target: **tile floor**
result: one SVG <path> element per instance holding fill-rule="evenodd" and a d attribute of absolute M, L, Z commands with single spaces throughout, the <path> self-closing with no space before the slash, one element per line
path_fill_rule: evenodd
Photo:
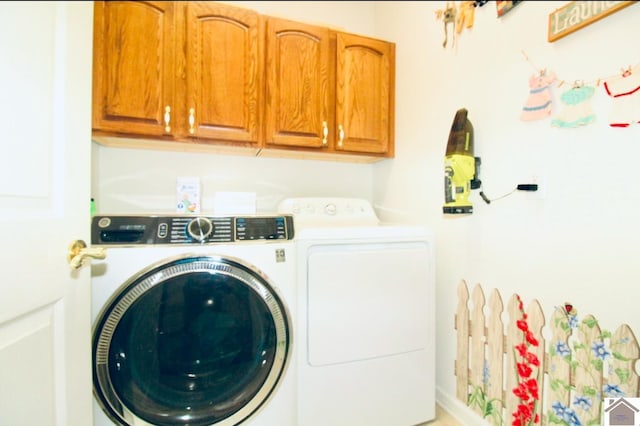
<path fill-rule="evenodd" d="M 436 419 L 430 422 L 424 423 L 423 426 L 463 426 L 458 421 L 444 410 L 440 405 L 436 405 Z"/>

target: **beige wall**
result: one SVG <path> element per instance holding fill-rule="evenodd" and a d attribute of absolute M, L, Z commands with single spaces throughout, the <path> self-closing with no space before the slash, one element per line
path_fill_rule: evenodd
<path fill-rule="evenodd" d="M 437 241 L 438 396 L 455 397 L 453 367 L 455 358 L 454 311 L 457 302 L 456 287 L 462 278 L 471 286 L 481 282 L 486 294 L 496 287 L 506 299 L 518 292 L 526 302 L 538 298 L 547 316 L 566 300 L 576 305 L 580 318 L 590 313 L 600 320 L 601 327 L 611 331 L 624 322 L 640 334 L 640 266 L 638 249 L 640 197 L 637 172 L 640 155 L 640 124 L 626 129 L 608 127 L 611 101 L 600 82 L 590 103 L 598 119 L 584 128 L 562 129 L 550 127 L 550 120 L 523 123 L 518 117 L 528 95 L 528 79 L 537 69 L 547 68 L 569 83 L 554 89 L 555 113 L 561 109 L 559 97 L 576 80 L 597 83 L 598 78 L 607 78 L 640 61 L 635 43 L 640 37 L 640 6 L 633 5 L 550 44 L 547 40 L 547 16 L 559 6 L 557 2 L 523 2 L 498 20 L 494 1 L 476 10 L 474 29 L 462 33 L 455 48 L 443 48 L 443 24 L 435 19 L 435 9 L 443 7 L 444 2 L 420 2 L 380 3 L 377 10 L 379 36 L 397 40 L 397 57 L 396 160 L 375 166 L 374 200 L 389 217 L 426 223 L 434 229 Z M 465 106 L 475 129 L 475 154 L 482 158 L 481 178 L 484 191 L 491 199 L 507 193 L 534 174 L 542 177 L 546 188 L 543 200 L 518 192 L 488 205 L 473 191 L 474 214 L 469 217 L 444 217 L 440 211 L 443 200 L 443 157 L 454 113 Z M 635 116 L 640 121 L 640 101 Z"/>

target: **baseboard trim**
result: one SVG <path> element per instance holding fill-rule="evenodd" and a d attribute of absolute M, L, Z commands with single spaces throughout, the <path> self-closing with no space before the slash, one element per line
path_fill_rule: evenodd
<path fill-rule="evenodd" d="M 461 424 L 468 426 L 491 426 L 491 424 L 482 418 L 470 408 L 461 402 L 454 396 L 452 396 L 444 392 L 440 387 L 436 387 L 436 400 L 438 404 Z"/>

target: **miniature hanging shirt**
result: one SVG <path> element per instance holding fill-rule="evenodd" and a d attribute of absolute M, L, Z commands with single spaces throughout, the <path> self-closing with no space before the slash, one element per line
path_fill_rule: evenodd
<path fill-rule="evenodd" d="M 529 80 L 529 86 L 530 88 L 529 95 L 521 113 L 521 120 L 526 121 L 531 121 L 543 119 L 550 116 L 552 109 L 551 85 L 556 79 L 555 73 L 544 71 L 531 76 Z"/>
<path fill-rule="evenodd" d="M 594 87 L 588 86 L 579 86 L 568 90 L 563 93 L 560 98 L 564 105 L 564 109 L 551 121 L 552 126 L 564 128 L 573 128 L 588 124 L 595 121 L 595 115 L 592 110 L 589 101 L 595 91 Z"/>
<path fill-rule="evenodd" d="M 604 87 L 608 95 L 613 98 L 612 107 L 610 114 L 609 123 L 611 127 L 628 127 L 629 125 L 640 121 L 640 65 L 633 70 L 627 70 L 622 75 L 613 77 L 604 81 Z"/>

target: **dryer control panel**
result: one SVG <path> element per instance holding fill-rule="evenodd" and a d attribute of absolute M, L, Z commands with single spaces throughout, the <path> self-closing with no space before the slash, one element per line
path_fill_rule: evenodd
<path fill-rule="evenodd" d="M 294 215 L 297 226 L 310 227 L 320 227 L 327 226 L 331 227 L 350 226 L 375 226 L 379 225 L 379 220 L 370 202 L 366 199 L 354 198 L 330 197 L 304 197 L 302 198 L 291 198 L 285 199 L 278 205 L 278 212 L 282 214 L 287 214 Z"/>
<path fill-rule="evenodd" d="M 238 243 L 255 241 L 292 240 L 294 235 L 293 217 L 289 215 L 265 216 L 228 216 L 230 217 L 180 215 L 176 216 L 152 215 L 101 215 L 92 217 L 91 241 L 93 245 L 143 245 L 166 244 L 193 244 Z"/>

